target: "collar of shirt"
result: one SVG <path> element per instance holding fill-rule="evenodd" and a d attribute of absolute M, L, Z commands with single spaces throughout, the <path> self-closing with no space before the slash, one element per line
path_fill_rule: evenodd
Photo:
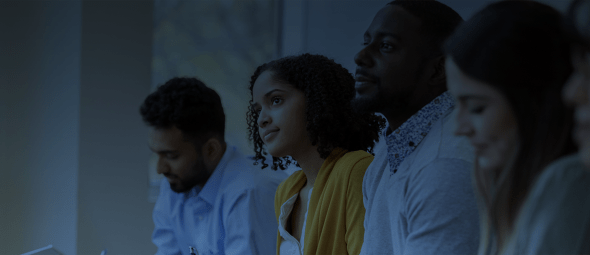
<path fill-rule="evenodd" d="M 212 206 L 218 193 L 227 163 L 234 157 L 236 152 L 236 148 L 228 145 L 226 150 L 224 154 L 216 167 L 206 183 L 203 187 L 196 186 L 192 189 L 186 194 L 186 198 L 197 196 Z"/>
<path fill-rule="evenodd" d="M 425 106 L 405 122 L 397 129 L 386 136 L 387 151 L 388 153 L 387 157 L 390 168 L 390 175 L 396 173 L 398 165 L 409 155 L 410 155 L 421 142 L 431 129 L 433 123 L 437 121 L 441 116 L 455 105 L 453 99 L 448 92 L 444 92 Z M 389 125 L 384 131 L 385 133 L 389 129 Z"/>

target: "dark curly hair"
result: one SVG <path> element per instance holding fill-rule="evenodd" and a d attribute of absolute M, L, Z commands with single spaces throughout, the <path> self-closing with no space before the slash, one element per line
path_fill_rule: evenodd
<path fill-rule="evenodd" d="M 224 140 L 225 122 L 225 116 L 219 95 L 213 90 L 196 78 L 180 78 L 176 77 L 168 81 L 163 85 L 159 86 L 157 90 L 149 95 L 144 101 L 140 108 L 140 112 L 144 121 L 150 126 L 158 129 L 175 127 L 182 131 L 183 135 L 197 145 L 199 141 L 200 143 L 213 136 L 217 136 L 222 141 Z"/>
<path fill-rule="evenodd" d="M 334 148 L 339 147 L 349 151 L 362 150 L 372 153 L 372 148 L 379 137 L 380 131 L 385 125 L 384 119 L 371 113 L 361 113 L 352 109 L 351 102 L 355 95 L 354 85 L 355 81 L 352 75 L 341 65 L 322 55 L 305 54 L 296 56 L 285 57 L 259 66 L 251 77 L 249 88 L 252 97 L 253 87 L 258 77 L 265 71 L 271 71 L 273 79 L 288 83 L 304 93 L 306 101 L 307 131 L 313 145 L 318 145 L 317 149 L 321 158 L 326 159 Z M 249 133 L 249 140 L 253 142 L 255 153 L 255 164 L 262 159 L 263 168 L 267 167 L 264 155 L 268 155 L 263 146 L 263 142 L 260 136 L 257 122 L 258 114 L 253 105 L 253 101 L 251 97 L 247 118 Z M 288 157 L 278 158 L 274 156 L 272 170 L 284 169 L 292 162 Z"/>

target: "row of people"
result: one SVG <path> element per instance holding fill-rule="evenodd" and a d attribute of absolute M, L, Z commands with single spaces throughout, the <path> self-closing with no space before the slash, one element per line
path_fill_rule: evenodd
<path fill-rule="evenodd" d="M 503 1 L 491 4 L 466 21 L 447 5 L 434 1 L 397 0 L 388 4 L 377 13 L 364 35 L 364 47 L 354 58 L 357 68 L 354 76 L 338 63 L 321 55 L 305 54 L 278 59 L 259 66 L 252 76 L 248 87 L 251 98 L 247 112 L 248 134 L 254 148 L 254 162 L 241 154 L 224 140 L 225 118 L 219 96 L 196 78 L 173 78 L 147 97 L 140 109 L 143 119 L 151 128 L 149 143 L 151 150 L 158 154 L 158 172 L 166 176 L 153 213 L 155 228 L 152 238 L 160 254 L 188 254 L 193 250 L 199 254 L 569 254 L 590 254 L 590 24 L 586 18 L 590 12 L 590 0 L 575 0 L 565 18 L 551 7 L 532 1 Z M 294 164 L 301 168 L 286 179 L 272 170 L 284 169 Z"/>

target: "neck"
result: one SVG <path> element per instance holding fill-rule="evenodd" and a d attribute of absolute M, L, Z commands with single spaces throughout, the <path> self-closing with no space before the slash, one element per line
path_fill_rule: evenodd
<path fill-rule="evenodd" d="M 389 125 L 389 128 L 386 133 L 388 135 L 392 132 L 397 129 L 411 117 L 417 112 L 417 110 L 415 111 L 408 111 L 403 113 L 401 112 L 382 112 L 382 113 L 386 119 Z"/>
<path fill-rule="evenodd" d="M 387 130 L 387 134 L 397 129 L 410 118 L 442 93 L 433 96 L 431 95 L 424 95 L 420 100 L 415 100 L 416 104 L 409 105 L 404 109 L 400 110 L 396 109 L 386 109 L 381 112 L 387 120 L 389 125 L 389 129 Z"/>
<path fill-rule="evenodd" d="M 320 169 L 325 160 L 321 158 L 317 150 L 317 146 L 314 146 L 313 149 L 307 151 L 296 156 L 292 156 L 297 162 L 300 166 L 307 179 L 306 186 L 313 187 L 314 184 Z"/>

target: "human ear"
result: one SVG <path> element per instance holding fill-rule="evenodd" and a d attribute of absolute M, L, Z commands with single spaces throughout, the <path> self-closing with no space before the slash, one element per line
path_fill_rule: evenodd
<path fill-rule="evenodd" d="M 445 64 L 445 57 L 442 55 L 431 60 L 433 71 L 429 81 L 429 85 L 433 86 L 437 86 L 443 84 L 445 84 L 446 79 Z"/>
<path fill-rule="evenodd" d="M 225 151 L 225 147 L 219 139 L 215 137 L 211 137 L 203 144 L 201 149 L 202 155 L 204 162 L 208 169 L 212 170 L 216 168 L 216 167 L 223 155 Z"/>

